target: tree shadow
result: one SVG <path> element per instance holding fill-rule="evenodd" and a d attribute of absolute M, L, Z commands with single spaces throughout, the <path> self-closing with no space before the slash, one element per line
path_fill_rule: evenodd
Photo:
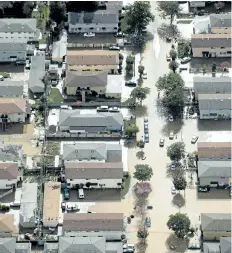
<path fill-rule="evenodd" d="M 139 118 L 140 117 L 144 117 L 148 115 L 147 106 L 143 105 L 141 105 L 137 106 L 135 109 L 131 109 L 130 112 L 133 116 L 135 116 Z"/>
<path fill-rule="evenodd" d="M 179 208 L 183 207 L 184 205 L 185 207 L 186 202 L 185 198 L 179 193 L 177 193 L 173 198 L 172 203 L 173 205 L 178 207 Z"/>
<path fill-rule="evenodd" d="M 148 245 L 146 241 L 144 242 L 145 241 L 141 241 L 135 245 L 136 251 L 136 252 L 141 253 L 145 253 Z"/>
<path fill-rule="evenodd" d="M 175 120 L 172 122 L 167 122 L 165 126 L 162 129 L 162 134 L 167 137 L 169 136 L 169 134 L 171 131 L 175 133 L 173 134 L 176 135 L 181 131 L 182 127 L 184 124 L 183 120 L 179 119 L 181 120 Z"/>
<path fill-rule="evenodd" d="M 168 250 L 170 251 L 171 249 L 171 247 L 173 247 L 175 252 L 182 253 L 184 253 L 187 249 L 188 244 L 189 240 L 187 239 L 183 239 L 179 238 L 174 234 L 172 233 L 167 239 L 165 243 Z"/>
<path fill-rule="evenodd" d="M 148 201 L 146 197 L 138 197 L 134 192 L 136 199 L 134 205 L 134 215 L 140 218 L 142 219 L 140 220 L 144 220 L 146 215 L 147 209 L 147 207 Z"/>
<path fill-rule="evenodd" d="M 230 131 L 231 129 L 231 120 L 202 120 L 198 119 L 197 122 L 197 127 L 199 131 Z"/>
<path fill-rule="evenodd" d="M 185 170 L 181 168 L 176 167 L 175 170 L 171 170 L 170 168 L 170 164 L 169 163 L 166 167 L 167 169 L 166 173 L 167 177 L 173 178 L 172 179 L 176 177 L 180 177 L 184 175 L 185 174 Z"/>

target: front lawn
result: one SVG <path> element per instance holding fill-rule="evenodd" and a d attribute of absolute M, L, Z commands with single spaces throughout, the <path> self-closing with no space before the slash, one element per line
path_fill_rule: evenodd
<path fill-rule="evenodd" d="M 64 101 L 64 99 L 61 94 L 58 88 L 51 88 L 49 99 L 49 102 L 52 103 L 60 103 Z"/>
<path fill-rule="evenodd" d="M 0 76 L 3 76 L 5 78 L 10 78 L 10 74 L 6 72 L 0 72 Z"/>

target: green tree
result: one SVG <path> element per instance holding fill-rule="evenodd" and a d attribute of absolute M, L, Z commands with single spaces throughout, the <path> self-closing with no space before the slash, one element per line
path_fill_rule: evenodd
<path fill-rule="evenodd" d="M 50 19 L 56 22 L 57 24 L 58 25 L 62 23 L 62 22 L 66 20 L 66 16 L 65 18 L 66 13 L 66 9 L 65 4 L 61 2 L 56 1 L 54 2 L 50 2 Z"/>
<path fill-rule="evenodd" d="M 127 125 L 126 123 L 125 130 L 125 134 L 129 136 L 130 137 L 132 137 L 136 135 L 137 132 L 138 134 L 139 130 L 138 126 L 134 123 L 128 123 Z"/>
<path fill-rule="evenodd" d="M 150 94 L 150 88 L 146 87 L 135 87 L 137 88 L 133 89 L 130 96 L 139 100 L 140 102 L 141 105 L 142 103 L 142 101 L 146 99 L 148 94 Z"/>
<path fill-rule="evenodd" d="M 136 156 L 139 160 L 140 159 L 144 158 L 145 152 L 141 150 L 142 151 L 138 151 L 136 154 Z"/>
<path fill-rule="evenodd" d="M 171 39 L 169 40 L 177 39 L 181 34 L 177 26 L 172 24 L 167 24 L 163 23 L 157 30 L 157 32 L 160 38 L 164 40 Z"/>
<path fill-rule="evenodd" d="M 145 38 L 143 33 L 141 32 L 143 31 L 136 31 L 131 37 L 131 42 L 134 48 L 141 49 L 144 47 L 145 43 Z"/>
<path fill-rule="evenodd" d="M 128 64 L 129 64 L 133 65 L 135 61 L 135 57 L 131 55 L 129 55 L 128 57 L 127 55 L 126 62 Z"/>
<path fill-rule="evenodd" d="M 139 165 L 135 165 L 135 167 L 134 178 L 135 178 L 140 181 L 149 181 L 151 178 L 153 174 L 153 170 L 152 169 L 149 165 L 145 164 L 137 164 Z"/>
<path fill-rule="evenodd" d="M 174 116 L 179 116 L 182 114 L 185 103 L 185 94 L 183 88 L 175 88 L 174 90 L 168 93 L 169 92 L 165 92 L 161 102 L 162 102 L 163 107 L 168 111 L 168 113 Z"/>
<path fill-rule="evenodd" d="M 190 41 L 183 39 L 179 41 L 178 42 L 177 51 L 179 59 L 180 58 L 182 58 L 190 56 L 191 46 L 191 45 Z"/>
<path fill-rule="evenodd" d="M 183 156 L 185 152 L 185 144 L 182 142 L 178 142 L 171 144 L 167 149 L 167 156 L 173 161 L 174 161 L 178 162 Z"/>
<path fill-rule="evenodd" d="M 35 3 L 33 2 L 24 2 L 23 7 L 23 13 L 24 13 L 26 17 L 31 17 L 31 14 L 35 5 Z"/>
<path fill-rule="evenodd" d="M 144 66 L 140 65 L 139 67 L 138 65 L 138 71 L 140 75 L 140 77 L 141 77 L 144 71 Z"/>
<path fill-rule="evenodd" d="M 175 60 L 177 56 L 177 52 L 173 49 L 171 49 L 169 53 L 169 54 L 173 61 Z"/>
<path fill-rule="evenodd" d="M 170 22 L 172 25 L 174 17 L 180 13 L 181 9 L 178 2 L 174 1 L 160 1 L 159 3 L 158 1 L 158 6 L 157 10 L 160 12 L 160 16 L 162 19 L 166 19 L 168 17 L 170 18 Z"/>
<path fill-rule="evenodd" d="M 140 148 L 144 148 L 145 144 L 146 143 L 142 140 L 139 140 L 136 144 L 136 146 Z"/>
<path fill-rule="evenodd" d="M 132 4 L 129 4 L 125 9 L 125 14 L 128 27 L 128 32 L 133 33 L 137 30 L 139 32 L 145 29 L 150 22 L 154 21 L 154 16 L 151 12 L 151 6 L 149 1 L 136 1 Z"/>
<path fill-rule="evenodd" d="M 176 189 L 180 191 L 181 190 L 185 190 L 187 186 L 187 184 L 186 179 L 182 176 L 178 177 L 174 177 L 173 182 L 174 185 Z"/>
<path fill-rule="evenodd" d="M 215 62 L 213 62 L 212 67 L 212 72 L 216 72 L 217 66 Z"/>
<path fill-rule="evenodd" d="M 137 237 L 141 239 L 146 239 L 147 238 L 149 234 L 147 230 L 145 229 L 141 230 L 138 230 L 137 233 Z"/>
<path fill-rule="evenodd" d="M 156 86 L 159 90 L 163 90 L 167 93 L 169 93 L 171 92 L 177 88 L 179 88 L 183 89 L 184 87 L 184 82 L 181 76 L 177 73 L 168 73 L 170 74 L 165 74 L 165 75 L 159 78 L 156 84 Z"/>
<path fill-rule="evenodd" d="M 187 234 L 189 232 L 190 226 L 190 221 L 189 217 L 185 214 L 180 213 L 176 213 L 174 216 L 173 214 L 169 216 L 169 221 L 168 219 L 167 225 L 169 229 L 173 230 L 174 233 L 180 238 L 184 238 Z"/>
<path fill-rule="evenodd" d="M 169 69 L 171 69 L 175 74 L 177 67 L 178 69 L 179 64 L 175 61 L 171 61 L 169 64 Z"/>

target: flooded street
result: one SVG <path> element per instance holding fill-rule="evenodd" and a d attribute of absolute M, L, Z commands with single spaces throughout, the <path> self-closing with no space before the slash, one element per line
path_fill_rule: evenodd
<path fill-rule="evenodd" d="M 166 54 L 170 51 L 171 45 L 160 40 L 156 33 L 157 26 L 162 22 L 156 13 L 155 8 L 155 2 L 152 2 L 152 9 L 155 16 L 155 23 L 150 25 L 149 29 L 154 35 L 154 40 L 147 43 L 145 51 L 142 58 L 142 63 L 147 71 L 148 75 L 148 79 L 144 81 L 143 86 L 151 88 L 151 93 L 143 103 L 147 108 L 147 115 L 149 123 L 149 127 L 150 143 L 146 145 L 144 149 L 146 160 L 144 161 L 136 159 L 136 152 L 140 149 L 136 148 L 128 149 L 128 168 L 132 177 L 131 182 L 131 188 L 137 181 L 133 179 L 134 165 L 141 163 L 149 164 L 153 169 L 153 175 L 151 182 L 153 191 L 149 196 L 145 205 L 149 205 L 153 206 L 153 210 L 146 210 L 143 216 L 150 216 L 152 226 L 148 229 L 149 233 L 147 240 L 147 253 L 159 252 L 162 253 L 169 252 L 169 245 L 176 244 L 176 252 L 187 252 L 187 242 L 176 242 L 166 225 L 169 215 L 178 212 L 187 213 L 194 225 L 199 226 L 200 223 L 199 218 L 200 213 L 207 212 L 231 212 L 231 205 L 229 195 L 224 199 L 199 199 L 195 185 L 190 189 L 189 187 L 185 192 L 180 192 L 183 203 L 176 204 L 171 193 L 172 180 L 167 173 L 167 167 L 170 161 L 166 154 L 166 148 L 175 141 L 184 141 L 186 145 L 186 151 L 191 152 L 196 151 L 197 145 L 191 144 L 191 139 L 193 135 L 198 135 L 200 140 L 223 140 L 231 139 L 230 130 L 230 122 L 204 122 L 198 123 L 197 119 L 189 119 L 182 122 L 167 122 L 165 118 L 161 115 L 157 102 L 158 93 L 155 84 L 159 77 L 163 75 L 169 71 L 166 59 Z M 127 227 L 126 232 L 130 242 L 133 243 L 139 242 L 136 235 L 139 226 L 138 222 L 141 218 L 142 214 L 136 214 L 136 210 L 134 210 L 136 203 L 135 197 L 131 189 L 122 201 L 108 202 L 99 202 L 90 209 L 99 212 L 123 212 L 125 216 L 135 215 L 135 217 Z M 137 119 L 137 123 L 140 128 L 138 139 L 141 139 L 143 135 L 143 117 Z M 178 138 L 170 141 L 168 137 L 170 131 L 174 131 L 174 133 Z M 165 147 L 159 148 L 159 140 L 161 137 L 165 138 Z M 177 205 L 181 205 L 180 209 Z"/>

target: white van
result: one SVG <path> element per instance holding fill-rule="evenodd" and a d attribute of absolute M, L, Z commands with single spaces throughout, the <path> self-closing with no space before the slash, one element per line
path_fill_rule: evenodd
<path fill-rule="evenodd" d="M 83 189 L 78 189 L 79 199 L 84 199 L 84 193 Z"/>

